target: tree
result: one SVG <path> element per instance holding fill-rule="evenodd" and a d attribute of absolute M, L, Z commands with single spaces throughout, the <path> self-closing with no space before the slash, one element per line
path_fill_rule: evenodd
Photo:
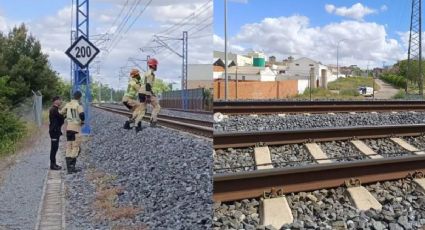
<path fill-rule="evenodd" d="M 415 60 L 411 60 L 410 66 L 409 66 L 408 65 L 408 60 L 402 60 L 395 64 L 393 68 L 399 69 L 397 74 L 402 76 L 412 82 L 419 85 L 417 86 L 420 87 L 420 77 L 418 73 L 419 73 L 419 61 Z M 422 76 L 424 76 L 425 72 L 425 61 L 422 61 Z M 409 70 L 408 71 L 408 66 L 409 68 Z"/>
<path fill-rule="evenodd" d="M 41 43 L 33 36 L 28 34 L 28 31 L 24 24 L 12 29 L 7 36 L 0 33 L 0 81 L 14 90 L 8 90 L 7 95 L 3 94 L 0 96 L 5 98 L 11 106 L 17 105 L 26 98 L 32 96 L 32 91 L 39 91 L 43 94 L 45 101 L 49 101 L 53 96 L 57 94 L 57 90 L 60 85 L 59 79 L 56 72 L 52 70 L 49 64 L 47 55 L 41 52 Z"/>
<path fill-rule="evenodd" d="M 169 85 L 162 80 L 157 78 L 154 83 L 153 90 L 154 93 L 157 94 L 157 95 L 167 91 L 170 91 L 171 90 Z"/>

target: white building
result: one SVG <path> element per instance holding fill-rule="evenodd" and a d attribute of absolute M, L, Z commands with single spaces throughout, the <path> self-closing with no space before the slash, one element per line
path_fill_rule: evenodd
<path fill-rule="evenodd" d="M 275 81 L 276 79 L 276 74 L 268 67 L 264 67 L 242 66 L 233 66 L 229 68 L 228 69 L 228 78 L 229 80 L 250 81 Z M 224 71 L 225 70 L 220 67 L 214 67 L 214 79 L 224 79 Z"/>
<path fill-rule="evenodd" d="M 233 61 L 239 66 L 252 66 L 253 62 L 253 58 L 250 56 L 241 55 L 229 52 L 227 55 L 228 63 L 229 61 Z M 225 60 L 225 56 L 224 52 L 218 51 L 214 51 L 214 58 L 215 60 L 220 59 L 224 61 Z"/>
<path fill-rule="evenodd" d="M 312 87 L 322 87 L 326 88 L 329 81 L 331 75 L 329 70 L 327 66 L 320 63 L 309 58 L 303 57 L 288 63 L 286 70 L 281 70 L 279 74 L 283 75 L 278 78 L 284 80 L 286 76 L 287 77 L 295 77 L 299 79 L 306 79 L 311 81 Z M 310 79 L 310 74 L 313 70 L 313 77 L 314 78 Z"/>

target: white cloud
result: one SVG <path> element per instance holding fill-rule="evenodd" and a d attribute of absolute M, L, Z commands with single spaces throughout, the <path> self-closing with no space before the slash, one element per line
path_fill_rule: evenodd
<path fill-rule="evenodd" d="M 336 7 L 334 5 L 330 4 L 326 4 L 325 6 L 325 10 L 329 13 L 333 13 L 334 12 Z"/>
<path fill-rule="evenodd" d="M 215 34 L 213 36 L 213 42 L 214 50 L 223 51 L 224 51 L 224 45 L 225 43 L 223 38 Z M 244 47 L 238 45 L 232 44 L 231 40 L 230 42 L 229 40 L 228 45 L 229 52 L 239 53 L 244 52 L 246 51 Z"/>
<path fill-rule="evenodd" d="M 282 58 L 292 55 L 298 57 L 304 56 L 309 57 L 327 64 L 336 64 L 336 47 L 339 40 L 346 40 L 340 44 L 340 57 L 345 64 L 357 64 L 361 66 L 365 66 L 369 60 L 373 63 L 380 63 L 384 60 L 388 62 L 395 61 L 405 57 L 405 49 L 397 40 L 388 38 L 385 26 L 374 23 L 363 22 L 359 21 L 345 21 L 338 23 L 333 23 L 320 27 L 310 27 L 308 17 L 295 15 L 290 17 L 266 18 L 258 23 L 247 24 L 242 27 L 238 34 L 230 39 L 232 44 L 237 44 L 247 49 L 261 50 L 265 51 L 268 55 L 273 55 Z M 260 34 L 262 39 L 258 39 Z"/>
<path fill-rule="evenodd" d="M 345 7 L 335 7 L 337 6 L 331 4 L 327 4 L 325 5 L 325 9 L 328 13 L 350 18 L 357 20 L 363 20 L 363 18 L 367 15 L 372 14 L 378 12 L 375 10 L 362 5 L 361 3 L 356 3 L 349 8 Z"/>
<path fill-rule="evenodd" d="M 0 16 L 0 32 L 6 32 L 8 29 L 8 25 L 5 18 Z"/>
<path fill-rule="evenodd" d="M 381 12 L 384 12 L 388 10 L 388 6 L 386 5 L 382 5 L 380 8 Z"/>
<path fill-rule="evenodd" d="M 198 0 L 183 0 L 178 3 L 170 0 L 154 0 L 152 4 L 127 34 L 122 34 L 122 39 L 108 57 L 104 61 L 100 70 L 100 74 L 103 75 L 102 82 L 116 87 L 121 86 L 122 89 L 127 82 L 127 72 L 124 78 L 119 78 L 120 67 L 127 65 L 134 66 L 131 62 L 127 63 L 128 57 L 134 57 L 145 58 L 145 54 L 141 54 L 139 48 L 143 46 L 152 39 L 152 35 L 174 24 L 184 18 L 201 5 Z M 70 75 L 70 61 L 64 52 L 70 46 L 71 6 L 66 6 L 59 10 L 54 14 L 30 20 L 27 24 L 31 33 L 40 41 L 44 52 L 49 55 L 49 60 L 54 70 L 60 73 L 63 78 L 69 79 Z M 189 32 L 189 64 L 194 63 L 210 63 L 212 55 L 212 24 L 212 6 L 202 14 L 202 25 L 195 25 L 193 21 L 189 21 L 189 24 L 173 32 L 170 36 L 181 36 L 182 30 L 193 28 Z M 102 7 L 97 8 L 93 6 L 91 9 L 91 35 L 98 35 L 106 32 L 113 34 L 117 27 L 111 28 L 112 24 L 119 13 L 121 8 L 125 2 L 121 0 L 96 0 L 103 3 Z M 153 55 L 159 60 L 160 64 L 157 76 L 160 78 L 180 82 L 181 70 L 181 58 L 174 54 L 164 50 L 161 54 Z M 14 25 L 5 20 L 0 13 L 0 30 Z M 181 53 L 181 41 L 177 41 L 176 43 L 172 42 L 172 47 Z M 179 12 L 166 5 L 171 3 Z M 92 71 L 92 75 L 97 81 L 96 71 Z M 169 9 L 160 13 L 157 9 Z M 144 6 L 139 6 L 138 11 Z M 156 12 L 156 17 L 151 16 Z M 140 63 L 141 67 L 146 64 Z M 106 7 L 109 3 L 111 7 Z M 99 55 L 95 60 L 99 60 Z M 94 67 L 94 63 L 90 66 Z M 129 3 L 134 2 L 130 0 Z"/>

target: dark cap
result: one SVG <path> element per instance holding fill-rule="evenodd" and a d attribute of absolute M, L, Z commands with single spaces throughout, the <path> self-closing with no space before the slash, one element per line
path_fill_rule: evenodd
<path fill-rule="evenodd" d="M 78 100 L 82 97 L 82 93 L 79 91 L 75 91 L 73 95 L 74 99 Z"/>
<path fill-rule="evenodd" d="M 55 96 L 52 98 L 52 102 L 57 101 L 55 100 L 59 100 L 62 99 L 58 96 Z"/>

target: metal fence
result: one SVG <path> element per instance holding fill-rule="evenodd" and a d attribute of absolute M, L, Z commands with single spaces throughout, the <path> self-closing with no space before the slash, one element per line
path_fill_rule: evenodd
<path fill-rule="evenodd" d="M 33 104 L 34 120 L 38 127 L 41 127 L 43 119 L 42 114 L 43 114 L 42 101 L 42 95 L 40 91 L 34 92 L 33 90 Z"/>
<path fill-rule="evenodd" d="M 198 88 L 196 89 L 187 89 L 187 110 L 204 111 L 212 111 L 212 101 L 211 90 L 202 88 Z M 183 109 L 182 90 L 173 91 L 163 92 L 161 96 L 160 103 L 161 107 L 168 108 Z"/>

